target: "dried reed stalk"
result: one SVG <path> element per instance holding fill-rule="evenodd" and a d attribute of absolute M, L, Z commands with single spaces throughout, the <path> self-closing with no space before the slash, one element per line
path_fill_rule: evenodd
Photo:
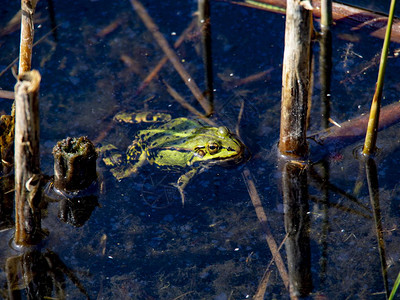
<path fill-rule="evenodd" d="M 149 31 L 153 34 L 153 36 L 178 73 L 181 77 L 184 82 L 191 91 L 199 103 L 203 108 L 207 115 L 211 113 L 212 109 L 209 103 L 205 98 L 192 77 L 190 76 L 181 63 L 179 58 L 175 52 L 170 46 L 168 42 L 165 38 L 160 32 L 157 25 L 154 22 L 141 3 L 137 0 L 130 0 L 133 7 L 136 12 L 142 20 L 145 25 Z"/>
<path fill-rule="evenodd" d="M 39 186 L 40 180 L 39 125 L 39 105 L 38 96 L 41 77 L 38 71 L 34 70 L 33 71 L 22 73 L 18 76 L 18 81 L 15 87 L 16 100 L 15 133 L 15 151 L 14 155 L 15 169 L 15 238 L 15 243 L 21 245 L 27 245 L 34 244 L 40 240 L 41 236 L 41 226 L 40 211 L 37 206 L 40 199 Z"/>
<path fill-rule="evenodd" d="M 264 210 L 254 182 L 250 172 L 246 167 L 242 174 L 248 190 L 249 194 L 262 228 L 266 236 L 267 243 L 273 256 L 280 275 L 287 290 L 289 290 L 289 277 L 285 265 L 281 256 L 279 252 L 277 244 L 271 232 L 267 217 Z"/>
<path fill-rule="evenodd" d="M 21 9 L 22 13 L 21 18 L 21 27 L 20 48 L 20 52 L 19 67 L 18 74 L 22 74 L 24 72 L 31 70 L 31 65 L 32 53 L 34 34 L 34 29 L 33 16 L 35 11 L 36 5 L 38 0 L 21 0 Z"/>
<path fill-rule="evenodd" d="M 168 56 L 164 56 L 147 76 L 143 81 L 137 90 L 136 94 L 135 96 L 139 95 L 149 84 L 159 72 L 168 60 Z M 194 18 L 191 23 L 189 25 L 182 33 L 179 37 L 174 44 L 174 48 L 176 49 L 180 47 L 180 45 L 184 42 L 187 37 L 188 33 L 194 28 L 196 24 L 196 20 Z"/>
<path fill-rule="evenodd" d="M 285 46 L 283 64 L 282 86 L 281 117 L 279 149 L 282 155 L 286 155 L 298 157 L 302 157 L 307 154 L 308 148 L 306 139 L 307 113 L 310 94 L 310 87 L 311 65 L 310 61 L 311 55 L 312 12 L 307 6 L 305 1 L 288 0 L 287 5 L 287 9 L 285 35 Z"/>

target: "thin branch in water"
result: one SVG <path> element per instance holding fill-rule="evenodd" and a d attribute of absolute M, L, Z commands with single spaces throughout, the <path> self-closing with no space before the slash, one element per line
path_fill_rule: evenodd
<path fill-rule="evenodd" d="M 364 209 L 368 212 L 371 212 L 369 208 L 370 207 L 368 207 L 362 203 L 355 197 L 346 192 L 329 182 L 324 182 L 321 176 L 317 173 L 313 167 L 309 167 L 309 173 L 311 177 L 314 181 L 320 185 L 320 189 L 324 185 L 328 187 L 331 191 L 345 197 L 346 198 L 357 205 L 358 206 Z"/>
<path fill-rule="evenodd" d="M 339 203 L 332 203 L 334 202 L 325 203 L 317 197 L 315 196 L 310 196 L 310 200 L 311 200 L 316 203 L 321 203 L 326 205 L 330 208 L 335 208 L 339 210 L 344 212 L 353 214 L 359 216 L 360 216 L 366 219 L 372 219 L 372 217 L 371 216 L 364 213 L 351 208 L 346 206 Z"/>
<path fill-rule="evenodd" d="M 56 30 L 61 24 L 59 25 L 48 32 L 37 41 L 34 43 L 32 47 L 34 47 L 40 43 L 45 39 L 51 34 L 52 34 L 54 30 Z M 17 57 L 4 69 L 0 72 L 0 77 L 4 75 L 10 68 L 18 62 L 19 58 L 20 57 Z"/>
<path fill-rule="evenodd" d="M 0 98 L 7 99 L 14 99 L 15 97 L 15 96 L 14 92 L 10 91 L 2 90 L 0 90 Z"/>
<path fill-rule="evenodd" d="M 242 173 L 249 195 L 251 199 L 262 228 L 266 235 L 266 239 L 271 252 L 275 260 L 279 273 L 287 290 L 289 290 L 289 277 L 284 263 L 282 258 L 280 254 L 275 240 L 271 232 L 267 217 L 262 206 L 261 200 L 259 195 L 257 191 L 249 169 L 245 168 Z"/>
<path fill-rule="evenodd" d="M 270 269 L 271 265 L 275 262 L 275 256 L 274 256 L 269 263 L 265 271 L 260 283 L 254 296 L 253 295 L 253 300 L 263 300 L 265 295 L 266 288 L 269 280 L 270 275 L 272 271 Z M 284 244 L 288 236 L 288 233 L 287 233 L 281 243 L 278 248 L 278 254 Z"/>
<path fill-rule="evenodd" d="M 164 57 L 160 60 L 156 66 L 147 76 L 143 81 L 137 90 L 135 96 L 139 95 L 149 84 L 159 72 L 168 60 L 168 58 L 165 54 Z M 189 32 L 192 31 L 196 24 L 196 19 L 194 18 L 187 28 L 183 31 L 179 38 L 178 38 L 174 44 L 174 48 L 176 49 L 180 47 L 180 46 L 185 40 Z"/>
<path fill-rule="evenodd" d="M 157 26 L 154 22 L 141 3 L 137 0 L 130 0 L 133 7 L 136 12 L 142 20 L 147 28 L 152 34 L 155 39 L 166 55 L 174 67 L 194 96 L 203 108 L 208 115 L 211 111 L 211 106 L 205 98 L 200 90 L 194 80 L 185 69 L 181 63 L 179 58 L 172 48 L 170 47 L 168 42 L 165 38 L 160 32 Z"/>
<path fill-rule="evenodd" d="M 244 101 L 242 101 L 241 104 L 240 110 L 238 116 L 237 124 L 236 125 L 235 132 L 238 137 L 240 137 L 240 123 L 243 115 L 244 107 Z"/>
<path fill-rule="evenodd" d="M 163 82 L 167 88 L 167 92 L 183 107 L 193 114 L 200 118 L 210 125 L 213 126 L 217 126 L 215 122 L 214 122 L 208 118 L 207 118 L 200 112 L 195 108 L 188 103 L 181 95 L 164 80 L 163 81 Z"/>

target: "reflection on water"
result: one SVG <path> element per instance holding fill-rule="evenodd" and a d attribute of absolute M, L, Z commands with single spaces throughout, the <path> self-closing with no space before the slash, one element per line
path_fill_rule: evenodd
<path fill-rule="evenodd" d="M 390 289 L 399 270 L 399 204 L 398 172 L 399 150 L 398 125 L 382 131 L 377 143 L 382 150 L 376 159 L 379 182 L 379 208 L 381 227 L 376 227 L 376 207 L 372 208 L 365 169 L 353 155 L 355 143 L 323 157 L 318 146 L 310 141 L 313 155 L 310 164 L 300 169 L 279 169 L 275 146 L 278 137 L 283 47 L 284 18 L 280 15 L 223 2 L 211 2 L 215 121 L 234 130 L 240 115 L 239 134 L 252 153 L 252 159 L 244 166 L 228 169 L 216 167 L 199 174 L 187 188 L 187 199 L 183 208 L 178 193 L 169 183 L 177 181 L 177 174 L 158 171 L 147 165 L 137 176 L 117 181 L 100 162 L 99 168 L 103 181 L 98 202 L 89 200 L 94 209 L 89 219 L 81 214 L 82 210 L 68 203 L 50 203 L 43 213 L 42 227 L 50 232 L 41 249 L 22 254 L 7 246 L 12 234 L 12 211 L 9 198 L 11 191 L 1 181 L 0 226 L 0 298 L 10 299 L 10 293 L 30 293 L 45 290 L 41 295 L 71 299 L 97 298 L 102 299 L 242 299 L 265 294 L 265 298 L 289 298 L 276 253 L 280 255 L 291 281 L 299 283 L 298 294 L 312 293 L 329 298 L 384 298 L 386 276 L 381 270 L 384 255 L 387 267 L 387 285 Z M 197 110 L 202 110 L 170 63 L 166 63 L 144 90 L 137 90 L 164 55 L 127 1 L 94 1 L 52 1 L 53 15 L 47 1 L 38 3 L 35 36 L 39 38 L 48 32 L 54 22 L 58 24 L 57 36 L 51 35 L 33 49 L 33 66 L 41 71 L 42 83 L 40 91 L 42 171 L 49 175 L 53 174 L 51 151 L 57 141 L 69 136 L 87 136 L 92 140 L 111 143 L 125 150 L 131 143 L 136 132 L 149 124 L 116 124 L 112 119 L 117 112 L 150 110 L 171 113 L 173 117 L 194 117 L 167 93 L 166 82 Z M 350 31 L 344 22 L 338 22 L 333 29 L 330 118 L 340 123 L 368 111 L 377 74 L 376 56 L 383 42 L 359 31 Z M 171 46 L 191 23 L 198 3 L 187 1 L 142 2 Z M 195 30 L 189 30 L 186 39 L 176 51 L 181 63 L 201 89 L 205 91 L 203 62 L 199 44 L 201 37 Z M 19 35 L 17 27 L 1 33 L 0 68 L 4 68 L 17 56 Z M 384 93 L 384 105 L 399 101 L 398 58 L 393 54 L 389 60 Z M 311 112 L 310 132 L 321 130 L 319 66 L 316 58 L 313 101 Z M 18 10 L 18 3 L 12 3 L 1 11 L 0 27 L 4 28 Z M 0 78 L 1 89 L 13 90 L 15 79 L 9 71 Z M 261 204 L 255 205 L 248 193 L 246 178 L 251 178 Z M 44 272 L 36 274 L 29 260 L 33 256 Z M 11 101 L 0 101 L 0 111 L 9 113 Z M 299 202 L 290 202 L 287 197 L 288 185 Z M 285 241 L 280 251 L 271 253 L 271 236 L 277 248 Z M 12 279 L 9 274 L 12 268 L 19 270 Z M 260 207 L 265 217 L 260 224 Z M 377 239 L 377 228 L 383 229 Z M 22 273 L 28 274 L 24 283 Z M 313 50 L 320 51 L 316 43 Z"/>

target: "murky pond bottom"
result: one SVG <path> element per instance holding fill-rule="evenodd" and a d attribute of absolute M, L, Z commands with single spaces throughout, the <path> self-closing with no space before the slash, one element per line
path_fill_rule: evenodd
<path fill-rule="evenodd" d="M 247 299 L 265 293 L 265 300 L 290 298 L 276 263 L 272 263 L 271 236 L 277 246 L 286 241 L 279 252 L 287 268 L 293 257 L 286 232 L 290 207 L 294 207 L 293 220 L 300 216 L 307 226 L 305 239 L 298 241 L 308 259 L 307 279 L 313 295 L 333 299 L 383 299 L 385 289 L 380 260 L 385 257 L 389 288 L 393 284 L 399 270 L 399 202 L 398 173 L 399 147 L 398 124 L 382 132 L 378 141 L 381 151 L 376 160 L 379 188 L 379 204 L 370 200 L 364 163 L 354 156 L 357 143 L 322 156 L 323 148 L 310 141 L 312 152 L 299 189 L 305 185 L 308 199 L 306 206 L 291 206 L 283 201 L 284 182 L 276 153 L 279 130 L 281 79 L 285 20 L 282 15 L 222 2 L 212 2 L 212 32 L 216 122 L 235 130 L 240 115 L 240 136 L 253 155 L 248 162 L 233 168 L 212 167 L 195 177 L 186 189 L 187 200 L 183 206 L 178 192 L 172 185 L 182 173 L 160 171 L 147 165 L 135 176 L 118 181 L 110 173 L 108 168 L 99 160 L 100 193 L 93 203 L 82 219 L 64 219 L 66 203 L 51 202 L 43 212 L 42 226 L 50 233 L 41 246 L 23 254 L 10 245 L 13 229 L 5 229 L 0 232 L 0 298 L 9 299 L 11 281 L 14 294 L 32 292 L 31 300 L 45 296 L 70 299 Z M 168 94 L 165 83 L 169 84 L 197 109 L 202 110 L 169 62 L 142 92 L 137 89 L 164 55 L 128 2 L 111 3 L 98 1 L 67 5 L 61 1 L 54 1 L 52 8 L 44 2 L 38 2 L 36 33 L 38 39 L 50 30 L 53 17 L 58 26 L 56 32 L 34 48 L 33 66 L 41 72 L 41 164 L 43 173 L 53 175 L 51 150 L 56 142 L 68 136 L 86 136 L 100 144 L 111 143 L 123 150 L 129 146 L 138 130 L 146 128 L 149 124 L 116 124 L 112 119 L 117 112 L 150 110 L 171 113 L 173 117 L 194 117 Z M 373 92 L 382 41 L 360 31 L 351 31 L 345 21 L 336 23 L 333 38 L 333 56 L 331 118 L 340 123 L 368 111 Z M 172 45 L 190 23 L 197 4 L 185 1 L 142 3 Z M 176 53 L 200 89 L 204 89 L 204 69 L 199 48 L 200 36 L 193 30 Z M 315 43 L 313 104 L 311 111 L 310 132 L 320 131 L 320 92 L 318 60 L 319 45 Z M 398 58 L 391 55 L 385 80 L 384 103 L 397 102 L 400 95 L 396 71 L 399 66 Z M 0 67 L 4 68 L 17 56 L 19 32 L 2 33 Z M 1 207 L 4 228 L 9 228 L 12 221 L 12 196 Z M 34 271 L 28 285 L 23 282 L 22 269 L 16 270 L 17 278 L 10 278 L 11 265 L 30 267 Z M 1 89 L 13 90 L 15 79 L 9 71 L 0 78 Z M 17 3 L 2 11 L 1 28 L 18 11 Z M 254 184 L 261 202 L 262 211 L 249 195 L 249 178 Z M 1 101 L 0 110 L 8 114 L 11 102 Z M 377 225 L 381 224 L 384 247 L 378 243 Z M 7 191 L 2 193 L 3 199 L 11 195 Z M 394 42 L 392 52 L 399 46 Z"/>

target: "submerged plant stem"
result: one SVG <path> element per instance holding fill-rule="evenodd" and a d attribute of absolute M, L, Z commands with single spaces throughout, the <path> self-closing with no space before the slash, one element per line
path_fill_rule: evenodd
<path fill-rule="evenodd" d="M 137 90 L 136 95 L 136 96 L 140 94 L 150 83 L 159 72 L 168 60 L 168 57 L 165 55 L 158 63 L 154 68 L 147 76 L 143 81 Z M 189 25 L 182 33 L 179 37 L 174 44 L 174 48 L 176 49 L 180 47 L 180 45 L 184 42 L 187 37 L 188 33 L 195 27 L 196 23 L 196 19 L 193 19 L 191 23 Z"/>
<path fill-rule="evenodd" d="M 242 174 L 248 190 L 251 199 L 257 215 L 263 230 L 266 235 L 266 239 L 271 252 L 273 256 L 280 275 L 287 290 L 289 290 L 289 278 L 286 267 L 280 254 L 279 249 L 273 236 L 269 225 L 267 217 L 262 206 L 261 200 L 258 194 L 256 187 L 249 169 L 245 168 Z"/>
<path fill-rule="evenodd" d="M 157 26 L 152 19 L 142 4 L 137 0 L 130 0 L 131 3 L 134 9 L 141 19 L 147 28 L 152 34 L 155 39 L 166 55 L 189 89 L 190 89 L 194 96 L 203 108 L 208 115 L 212 110 L 210 105 L 201 92 L 197 85 L 194 81 L 193 77 L 190 76 L 181 63 L 179 58 L 173 49 L 170 47 L 168 42 L 165 38 L 160 32 Z"/>

